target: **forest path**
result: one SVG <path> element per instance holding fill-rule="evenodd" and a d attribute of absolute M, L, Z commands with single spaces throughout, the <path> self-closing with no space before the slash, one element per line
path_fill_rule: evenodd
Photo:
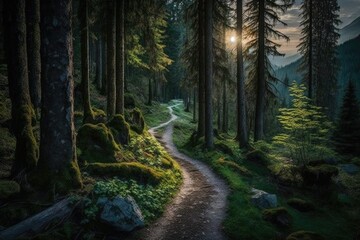
<path fill-rule="evenodd" d="M 151 134 L 155 135 L 157 129 L 166 127 L 165 131 L 161 137 L 157 136 L 159 140 L 173 158 L 180 164 L 183 176 L 183 183 L 179 192 L 173 201 L 167 207 L 162 217 L 149 226 L 136 233 L 133 239 L 152 240 L 172 240 L 176 239 L 197 240 L 221 240 L 226 238 L 222 230 L 222 222 L 225 218 L 227 202 L 227 197 L 229 190 L 225 182 L 215 175 L 207 165 L 199 161 L 193 159 L 179 152 L 174 144 L 172 139 L 173 133 L 173 122 L 178 118 L 173 112 L 173 108 L 181 103 L 168 107 L 172 118 L 169 121 L 149 130 Z"/>

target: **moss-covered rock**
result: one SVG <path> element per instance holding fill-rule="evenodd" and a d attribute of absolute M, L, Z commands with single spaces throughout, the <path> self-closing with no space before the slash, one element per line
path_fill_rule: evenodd
<path fill-rule="evenodd" d="M 0 199 L 5 199 L 10 197 L 20 192 L 20 188 L 19 184 L 14 181 L 0 180 Z"/>
<path fill-rule="evenodd" d="M 140 109 L 136 108 L 126 113 L 126 120 L 130 125 L 132 130 L 139 134 L 142 134 L 145 128 L 145 121 L 142 113 Z"/>
<path fill-rule="evenodd" d="M 270 169 L 272 174 L 279 184 L 286 186 L 302 186 L 303 184 L 303 180 L 299 167 L 291 164 L 275 164 L 270 167 Z"/>
<path fill-rule="evenodd" d="M 252 176 L 252 173 L 246 168 L 232 161 L 225 160 L 224 158 L 219 158 L 216 162 L 217 164 L 231 168 L 233 170 L 243 176 L 248 176 L 248 177 Z"/>
<path fill-rule="evenodd" d="M 325 238 L 319 234 L 315 233 L 316 232 L 304 231 L 299 231 L 291 234 L 285 239 L 288 240 L 325 240 Z"/>
<path fill-rule="evenodd" d="M 262 212 L 262 216 L 264 220 L 268 221 L 277 226 L 282 227 L 290 227 L 292 223 L 292 218 L 291 216 L 285 208 L 281 207 L 279 208 L 266 209 Z"/>
<path fill-rule="evenodd" d="M 94 163 L 95 162 L 112 163 L 117 162 L 116 157 L 115 159 L 116 152 L 120 150 L 120 148 L 115 141 L 113 136 L 109 128 L 104 124 L 101 123 L 96 125 L 90 124 L 86 124 L 81 127 L 78 132 L 77 139 L 77 145 L 81 152 L 79 159 L 82 162 Z"/>
<path fill-rule="evenodd" d="M 215 143 L 215 148 L 221 151 L 226 154 L 231 155 L 229 156 L 234 156 L 234 153 L 231 147 L 228 146 L 228 145 L 221 141 L 219 141 Z"/>
<path fill-rule="evenodd" d="M 110 163 L 106 164 L 102 163 L 94 163 L 87 166 L 86 170 L 93 174 L 101 176 L 115 176 L 120 178 L 129 179 L 134 179 L 143 183 L 158 184 L 162 179 L 162 173 L 154 169 L 137 162 L 128 162 L 126 163 Z"/>
<path fill-rule="evenodd" d="M 306 185 L 327 185 L 331 183 L 332 177 L 338 176 L 339 172 L 339 171 L 337 167 L 331 165 L 327 165 L 323 165 L 315 166 L 311 166 L 303 168 L 302 173 L 303 178 Z"/>
<path fill-rule="evenodd" d="M 267 155 L 263 152 L 259 150 L 254 150 L 246 154 L 246 159 L 249 161 L 251 161 L 264 166 L 267 166 L 269 163 L 270 162 Z"/>
<path fill-rule="evenodd" d="M 297 198 L 292 198 L 287 201 L 287 204 L 293 208 L 301 212 L 307 212 L 315 210 L 315 206 L 311 203 L 301 199 Z"/>
<path fill-rule="evenodd" d="M 103 110 L 95 108 L 92 108 L 93 117 L 95 125 L 96 124 L 101 123 L 105 123 L 106 121 L 106 114 Z"/>
<path fill-rule="evenodd" d="M 136 103 L 135 99 L 133 95 L 128 93 L 125 93 L 124 96 L 124 107 L 127 109 L 132 109 L 136 107 Z"/>
<path fill-rule="evenodd" d="M 110 128 L 115 140 L 118 144 L 127 145 L 130 141 L 130 127 L 128 123 L 126 122 L 124 117 L 122 116 L 124 115 L 115 115 L 110 121 L 108 124 L 108 125 Z"/>

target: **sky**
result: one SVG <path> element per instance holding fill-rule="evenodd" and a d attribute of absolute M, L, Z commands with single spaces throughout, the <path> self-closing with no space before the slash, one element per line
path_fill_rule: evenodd
<path fill-rule="evenodd" d="M 299 26 L 301 19 L 299 18 L 300 10 L 300 6 L 301 0 L 296 0 L 294 5 L 282 16 L 282 20 L 283 20 L 289 25 L 285 26 L 280 26 L 279 24 L 276 28 L 286 34 L 290 37 L 290 42 L 282 42 L 282 47 L 280 48 L 280 52 L 284 53 L 288 56 L 296 54 L 297 50 L 296 46 L 298 45 L 301 32 L 301 28 Z M 360 16 L 360 0 L 338 0 L 340 7 L 340 19 L 342 22 L 339 28 L 341 28 L 347 25 Z"/>

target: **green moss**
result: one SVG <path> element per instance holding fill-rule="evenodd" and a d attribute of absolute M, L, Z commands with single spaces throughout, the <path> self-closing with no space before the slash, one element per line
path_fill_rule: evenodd
<path fill-rule="evenodd" d="M 118 144 L 125 144 L 127 145 L 130 141 L 130 127 L 128 123 L 126 122 L 124 117 L 122 116 L 124 115 L 115 115 L 110 121 L 108 124 L 111 130 L 115 140 Z"/>
<path fill-rule="evenodd" d="M 101 163 L 97 163 L 89 164 L 86 169 L 91 173 L 101 176 L 116 176 L 120 178 L 129 179 L 134 179 L 143 183 L 158 184 L 162 179 L 162 173 L 154 169 L 137 162 L 129 162 L 127 163 L 111 163 L 107 164 Z"/>
<path fill-rule="evenodd" d="M 217 164 L 231 168 L 233 170 L 243 176 L 247 176 L 248 177 L 252 176 L 252 173 L 246 168 L 232 161 L 228 161 L 223 158 L 219 158 L 216 162 L 216 164 Z"/>
<path fill-rule="evenodd" d="M 126 119 L 126 120 L 130 125 L 132 130 L 139 134 L 142 134 L 145 128 L 145 122 L 144 118 L 140 109 L 136 108 L 134 108 L 134 109 L 130 111 L 125 115 Z"/>
<path fill-rule="evenodd" d="M 315 210 L 315 206 L 311 203 L 301 199 L 296 198 L 292 198 L 287 201 L 287 204 L 292 207 L 301 212 L 307 212 Z"/>
<path fill-rule="evenodd" d="M 286 186 L 301 186 L 303 183 L 303 179 L 301 175 L 300 169 L 296 166 L 291 164 L 284 164 L 280 163 L 282 164 L 273 164 L 273 165 L 269 167 L 272 174 L 279 183 Z"/>
<path fill-rule="evenodd" d="M 214 146 L 215 146 L 216 149 L 218 149 L 224 153 L 230 155 L 230 156 L 234 156 L 234 153 L 231 147 L 230 147 L 222 141 L 217 141 L 219 142 L 216 142 Z"/>
<path fill-rule="evenodd" d="M 106 114 L 103 110 L 96 108 L 92 108 L 92 112 L 94 121 L 94 123 L 105 123 L 106 121 Z"/>
<path fill-rule="evenodd" d="M 265 153 L 260 150 L 254 150 L 246 154 L 246 159 L 249 161 L 251 161 L 261 165 L 266 166 L 270 163 L 270 161 L 268 157 Z"/>
<path fill-rule="evenodd" d="M 19 184 L 14 181 L 0 180 L 0 199 L 5 199 L 15 194 L 20 192 L 20 188 Z"/>
<path fill-rule="evenodd" d="M 285 208 L 281 207 L 279 208 L 267 209 L 263 210 L 262 215 L 263 219 L 270 222 L 275 225 L 281 227 L 290 227 L 290 226 L 292 222 L 292 218 L 291 216 Z"/>
<path fill-rule="evenodd" d="M 332 178 L 338 175 L 339 171 L 337 167 L 330 165 L 323 164 L 325 165 L 321 165 L 312 167 L 307 167 L 303 169 L 302 173 L 305 184 L 310 185 L 315 185 L 313 184 L 320 185 L 327 185 L 331 182 Z"/>
<path fill-rule="evenodd" d="M 98 162 L 117 162 L 116 157 L 115 159 L 116 152 L 120 150 L 119 146 L 117 145 L 111 132 L 106 126 L 106 125 L 101 123 L 96 125 L 90 124 L 86 124 L 81 127 L 78 132 L 77 139 L 77 143 L 78 147 L 81 151 L 79 158 L 81 162 L 87 162 L 91 163 Z"/>
<path fill-rule="evenodd" d="M 318 234 L 314 232 L 306 231 L 299 231 L 291 234 L 285 239 L 288 240 L 325 240 L 325 238 Z"/>

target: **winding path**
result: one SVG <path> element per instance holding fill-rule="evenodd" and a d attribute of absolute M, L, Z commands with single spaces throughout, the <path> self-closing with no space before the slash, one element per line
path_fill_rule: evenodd
<path fill-rule="evenodd" d="M 173 112 L 173 108 L 181 103 L 168 107 L 172 118 L 169 121 L 149 130 L 151 134 L 155 135 L 157 129 L 166 127 L 164 134 L 159 139 L 162 144 L 172 156 L 181 165 L 184 181 L 179 193 L 165 211 L 164 215 L 154 223 L 136 233 L 133 239 L 154 240 L 176 240 L 181 239 L 192 240 L 221 240 L 226 238 L 223 233 L 221 224 L 225 217 L 227 197 L 229 191 L 227 186 L 223 180 L 216 176 L 208 166 L 201 162 L 193 159 L 179 152 L 175 146 L 172 139 L 173 131 L 173 122 L 178 118 Z"/>

